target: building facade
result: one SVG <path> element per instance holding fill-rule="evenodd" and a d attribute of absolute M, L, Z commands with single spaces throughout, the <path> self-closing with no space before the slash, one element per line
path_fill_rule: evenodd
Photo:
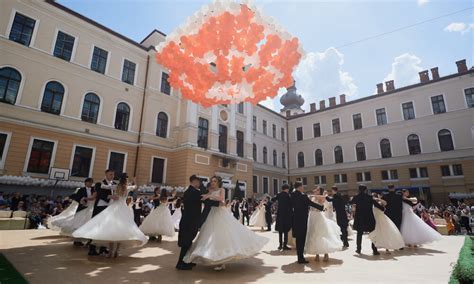
<path fill-rule="evenodd" d="M 206 180 L 215 174 L 223 177 L 227 185 L 238 182 L 248 195 L 275 194 L 284 183 L 302 180 L 310 190 L 315 185 L 331 186 L 335 184 L 348 193 L 356 189 L 357 184 L 362 182 L 374 189 L 383 189 L 389 182 L 401 187 L 417 188 L 434 199 L 444 199 L 447 192 L 472 192 L 474 185 L 474 157 L 473 70 L 468 70 L 465 61 L 458 61 L 458 74 L 440 77 L 436 69 L 432 69 L 432 80 L 427 72 L 420 72 L 420 84 L 397 89 L 388 81 L 386 91 L 380 84 L 378 94 L 347 103 L 343 95 L 338 105 L 332 97 L 327 107 L 321 101 L 318 111 L 314 103 L 307 114 L 300 107 L 304 103 L 293 85 L 282 98 L 283 108 L 280 114 L 261 106 L 245 103 L 234 105 L 220 105 L 206 108 L 182 99 L 180 93 L 169 86 L 167 72 L 155 59 L 155 46 L 165 39 L 165 35 L 155 29 L 140 44 L 53 1 L 18 0 L 3 2 L 0 22 L 0 175 L 49 178 L 52 168 L 69 170 L 70 180 L 82 180 L 87 177 L 101 178 L 105 169 L 110 168 L 136 176 L 139 184 L 158 184 L 185 185 L 189 176 L 194 173 Z"/>

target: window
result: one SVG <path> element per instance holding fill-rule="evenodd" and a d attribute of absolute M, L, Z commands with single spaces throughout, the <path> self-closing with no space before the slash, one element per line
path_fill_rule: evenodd
<path fill-rule="evenodd" d="M 258 178 L 257 176 L 253 176 L 253 193 L 257 193 L 258 191 Z"/>
<path fill-rule="evenodd" d="M 208 120 L 200 117 L 198 121 L 198 140 L 197 142 L 199 147 L 206 149 L 207 149 L 208 145 L 208 136 L 209 124 Z"/>
<path fill-rule="evenodd" d="M 244 103 L 242 102 L 237 105 L 237 109 L 238 113 L 243 114 L 244 112 Z"/>
<path fill-rule="evenodd" d="M 451 165 L 442 165 L 441 168 L 441 172 L 443 177 L 452 176 L 463 176 L 463 172 L 462 165 L 460 164 L 455 164 Z"/>
<path fill-rule="evenodd" d="M 257 159 L 257 147 L 255 143 L 253 143 L 253 159 L 256 163 Z"/>
<path fill-rule="evenodd" d="M 160 89 L 162 93 L 169 95 L 171 94 L 171 87 L 168 80 L 169 76 L 167 73 L 163 72 L 162 71 L 161 83 L 161 87 Z"/>
<path fill-rule="evenodd" d="M 273 150 L 273 166 L 276 167 L 277 167 L 277 154 L 276 150 Z"/>
<path fill-rule="evenodd" d="M 283 152 L 281 157 L 282 161 L 282 168 L 286 168 L 286 156 L 284 152 Z"/>
<path fill-rule="evenodd" d="M 334 177 L 334 183 L 347 183 L 347 174 L 335 174 Z"/>
<path fill-rule="evenodd" d="M 55 81 L 50 81 L 52 82 L 48 82 L 45 88 L 41 107 L 41 111 L 46 112 L 53 114 L 59 115 L 61 111 L 63 98 L 64 94 L 64 87 L 59 83 Z"/>
<path fill-rule="evenodd" d="M 159 112 L 157 119 L 156 135 L 159 137 L 166 138 L 167 136 L 168 121 L 168 117 L 166 113 L 162 112 Z"/>
<path fill-rule="evenodd" d="M 332 123 L 333 134 L 337 134 L 340 133 L 340 123 L 339 119 L 334 119 L 333 118 Z"/>
<path fill-rule="evenodd" d="M 267 132 L 267 121 L 265 120 L 262 121 L 263 129 L 263 134 L 265 134 L 266 136 Z"/>
<path fill-rule="evenodd" d="M 268 163 L 268 157 L 267 148 L 265 147 L 263 147 L 263 163 L 266 164 Z"/>
<path fill-rule="evenodd" d="M 353 120 L 354 130 L 361 129 L 362 127 L 362 120 L 360 112 L 359 114 L 354 114 L 353 116 Z"/>
<path fill-rule="evenodd" d="M 343 154 L 342 147 L 340 146 L 336 146 L 334 149 L 334 155 L 335 163 L 343 163 Z"/>
<path fill-rule="evenodd" d="M 114 170 L 115 175 L 114 179 L 119 179 L 122 174 L 124 170 L 126 154 L 122 153 L 112 152 L 110 152 L 108 167 L 108 169 Z"/>
<path fill-rule="evenodd" d="M 419 178 L 427 178 L 428 176 L 428 171 L 426 167 L 422 167 L 418 168 L 410 168 L 409 170 L 410 178 L 414 179 Z"/>
<path fill-rule="evenodd" d="M 164 176 L 165 160 L 161 158 L 153 158 L 153 165 L 152 169 L 151 182 L 154 183 L 163 183 L 164 181 Z"/>
<path fill-rule="evenodd" d="M 102 49 L 98 47 L 94 47 L 93 55 L 91 63 L 91 70 L 95 71 L 102 74 L 105 74 L 106 67 L 108 55 L 108 51 Z"/>
<path fill-rule="evenodd" d="M 387 119 L 386 115 L 385 108 L 380 108 L 382 109 L 376 109 L 376 113 L 377 123 L 378 126 L 382 125 L 386 125 L 387 123 Z"/>
<path fill-rule="evenodd" d="M 5 162 L 6 152 L 9 142 L 9 135 L 6 133 L 0 133 L 0 169 L 3 169 L 4 167 Z"/>
<path fill-rule="evenodd" d="M 356 151 L 357 161 L 362 161 L 366 160 L 366 156 L 365 145 L 361 142 L 360 142 L 356 144 Z"/>
<path fill-rule="evenodd" d="M 52 160 L 55 142 L 46 141 L 38 139 L 34 139 L 31 150 L 27 168 L 27 172 L 44 174 L 48 174 L 49 170 Z"/>
<path fill-rule="evenodd" d="M 414 107 L 412 102 L 402 103 L 403 114 L 404 120 L 410 120 L 415 118 L 415 116 Z"/>
<path fill-rule="evenodd" d="M 314 180 L 315 185 L 322 185 L 326 184 L 326 176 L 316 176 L 315 175 Z"/>
<path fill-rule="evenodd" d="M 315 138 L 318 137 L 322 136 L 321 135 L 320 123 L 314 123 L 313 126 L 313 134 Z"/>
<path fill-rule="evenodd" d="M 303 185 L 307 185 L 307 177 L 302 177 L 301 181 Z"/>
<path fill-rule="evenodd" d="M 220 124 L 219 127 L 219 137 L 218 141 L 219 151 L 222 153 L 227 153 L 227 127 L 224 125 Z"/>
<path fill-rule="evenodd" d="M 272 136 L 275 140 L 276 138 L 276 126 L 274 123 L 272 126 Z"/>
<path fill-rule="evenodd" d="M 114 125 L 115 129 L 126 131 L 128 130 L 129 119 L 130 115 L 130 108 L 127 104 L 122 102 L 117 105 L 117 107 L 115 121 Z"/>
<path fill-rule="evenodd" d="M 263 177 L 263 190 L 264 194 L 268 194 L 269 186 L 269 182 L 268 177 Z"/>
<path fill-rule="evenodd" d="M 473 108 L 474 106 L 474 88 L 469 88 L 464 90 L 466 99 L 466 101 L 468 108 Z"/>
<path fill-rule="evenodd" d="M 303 129 L 302 127 L 298 127 L 296 130 L 297 137 L 297 141 L 302 141 L 303 139 Z"/>
<path fill-rule="evenodd" d="M 285 132 L 284 128 L 281 128 L 281 141 L 285 141 Z"/>
<path fill-rule="evenodd" d="M 252 128 L 255 132 L 257 129 L 257 117 L 255 116 L 253 116 L 252 127 Z"/>
<path fill-rule="evenodd" d="M 93 149 L 79 146 L 76 146 L 73 158 L 72 166 L 71 171 L 71 176 L 80 177 L 90 177 L 92 159 L 93 157 Z"/>
<path fill-rule="evenodd" d="M 276 195 L 278 194 L 278 179 L 273 179 L 273 194 Z"/>
<path fill-rule="evenodd" d="M 237 143 L 236 147 L 237 155 L 240 157 L 244 157 L 244 133 L 241 131 L 237 131 L 236 133 Z"/>
<path fill-rule="evenodd" d="M 390 141 L 387 139 L 382 139 L 380 142 L 381 157 L 384 158 L 388 158 L 392 157 Z"/>
<path fill-rule="evenodd" d="M 365 181 L 371 181 L 371 173 L 369 172 L 364 172 L 364 177 Z"/>
<path fill-rule="evenodd" d="M 304 154 L 303 152 L 299 152 L 297 155 L 297 164 L 298 168 L 303 168 L 305 166 L 304 163 Z"/>
<path fill-rule="evenodd" d="M 54 56 L 62 59 L 67 61 L 71 61 L 72 53 L 74 45 L 75 38 L 74 37 L 60 31 L 58 31 L 56 42 L 53 54 Z"/>
<path fill-rule="evenodd" d="M 0 102 L 6 103 L 14 105 L 18 94 L 21 81 L 21 76 L 18 71 L 10 67 L 0 68 Z"/>
<path fill-rule="evenodd" d="M 100 100 L 98 96 L 96 94 L 92 93 L 88 93 L 84 98 L 83 106 L 82 111 L 81 117 L 82 121 L 84 121 L 92 123 L 97 123 L 100 105 Z"/>
<path fill-rule="evenodd" d="M 323 165 L 323 160 L 322 151 L 321 149 L 317 149 L 315 152 L 315 165 L 318 166 Z"/>
<path fill-rule="evenodd" d="M 436 114 L 445 113 L 446 111 L 443 95 L 439 95 L 431 97 L 431 101 L 433 112 L 433 114 Z"/>
<path fill-rule="evenodd" d="M 409 150 L 409 154 L 412 155 L 420 154 L 421 152 L 420 142 L 417 134 L 412 134 L 407 137 L 407 141 Z"/>
<path fill-rule="evenodd" d="M 397 170 L 382 170 L 381 173 L 382 180 L 397 180 L 398 178 L 398 174 Z"/>
<path fill-rule="evenodd" d="M 452 139 L 451 132 L 450 131 L 446 129 L 443 129 L 438 132 L 438 139 L 441 151 L 449 151 L 454 150 L 454 147 Z"/>
<path fill-rule="evenodd" d="M 410 168 L 409 171 L 410 178 L 418 178 L 417 168 Z"/>
<path fill-rule="evenodd" d="M 122 73 L 122 81 L 131 85 L 133 85 L 135 76 L 136 64 L 130 61 L 125 59 L 124 61 Z"/>
<path fill-rule="evenodd" d="M 398 174 L 397 170 L 390 170 L 390 173 L 391 179 L 397 180 L 398 178 Z"/>
<path fill-rule="evenodd" d="M 441 165 L 441 172 L 443 177 L 447 176 L 451 176 L 450 168 L 451 167 L 447 165 L 443 165 L 442 167 Z"/>
<path fill-rule="evenodd" d="M 453 174 L 455 176 L 462 176 L 463 174 L 462 165 L 460 164 L 454 164 L 453 166 L 452 164 Z"/>
<path fill-rule="evenodd" d="M 30 45 L 31 40 L 35 25 L 35 20 L 21 14 L 16 13 L 11 29 L 9 37 L 10 40 L 14 41 L 26 46 Z"/>

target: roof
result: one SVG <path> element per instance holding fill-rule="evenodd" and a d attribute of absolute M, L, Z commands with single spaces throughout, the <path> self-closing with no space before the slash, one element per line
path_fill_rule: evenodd
<path fill-rule="evenodd" d="M 165 38 L 166 36 L 167 35 L 162 32 L 156 29 L 155 29 L 147 35 L 140 43 L 141 44 L 145 41 L 151 36 L 155 33 L 158 33 L 164 36 Z"/>

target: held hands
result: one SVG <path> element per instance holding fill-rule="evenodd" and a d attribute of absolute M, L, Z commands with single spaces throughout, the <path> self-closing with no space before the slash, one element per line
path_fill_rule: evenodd
<path fill-rule="evenodd" d="M 207 195 L 202 195 L 201 200 L 203 201 L 209 199 L 209 195 L 205 194 Z"/>

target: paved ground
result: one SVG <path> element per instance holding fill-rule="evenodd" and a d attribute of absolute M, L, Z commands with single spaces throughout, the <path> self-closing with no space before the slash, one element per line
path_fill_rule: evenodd
<path fill-rule="evenodd" d="M 312 261 L 307 265 L 296 264 L 295 250 L 281 253 L 276 250 L 278 239 L 277 232 L 257 232 L 271 239 L 260 254 L 252 258 L 227 265 L 227 270 L 220 272 L 214 272 L 211 267 L 199 266 L 191 271 L 178 271 L 174 268 L 178 250 L 175 238 L 164 238 L 163 243 L 151 242 L 141 249 L 124 250 L 119 258 L 110 260 L 104 257 L 87 257 L 87 249 L 73 247 L 71 241 L 50 230 L 26 230 L 24 231 L 0 231 L 0 250 L 31 283 L 192 283 L 246 283 L 250 282 L 267 283 L 331 282 L 338 283 L 393 283 L 397 282 L 412 283 L 447 283 L 453 266 L 463 242 L 463 237 L 457 236 L 444 237 L 439 242 L 416 249 L 407 249 L 390 255 L 372 256 L 368 240 L 364 238 L 363 255 L 356 256 L 354 252 L 355 243 L 352 239 L 350 249 L 332 254 L 328 263 L 314 261 L 312 257 L 306 256 Z"/>

